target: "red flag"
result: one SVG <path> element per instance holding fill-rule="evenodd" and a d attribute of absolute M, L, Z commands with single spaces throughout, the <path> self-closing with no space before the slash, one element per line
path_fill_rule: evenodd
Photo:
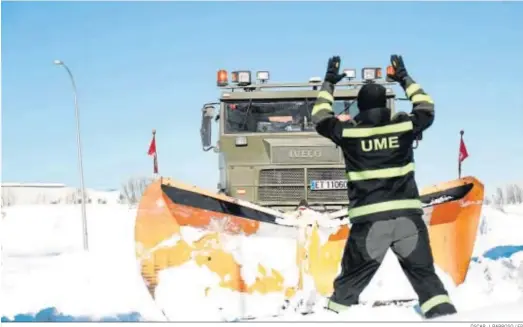
<path fill-rule="evenodd" d="M 462 129 L 460 132 L 460 144 L 459 148 L 458 165 L 458 178 L 461 178 L 461 171 L 462 171 L 461 167 L 462 161 L 464 161 L 469 155 L 464 142 L 463 140 L 463 136 L 464 132 Z"/>
<path fill-rule="evenodd" d="M 467 149 L 463 140 L 463 138 L 461 138 L 459 150 L 459 162 L 461 162 L 465 160 L 469 155 Z"/>
<path fill-rule="evenodd" d="M 149 147 L 148 154 L 148 155 L 153 156 L 153 172 L 154 174 L 158 174 L 158 168 L 157 153 L 156 148 L 155 133 L 156 133 L 153 129 L 153 137 Z"/>
<path fill-rule="evenodd" d="M 148 155 L 152 156 L 156 155 L 156 149 L 155 134 L 153 134 L 153 137 L 149 147 L 148 154 Z"/>

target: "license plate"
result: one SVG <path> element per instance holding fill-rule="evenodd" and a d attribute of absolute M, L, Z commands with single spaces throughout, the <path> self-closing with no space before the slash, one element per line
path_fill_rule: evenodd
<path fill-rule="evenodd" d="M 347 180 L 314 180 L 312 181 L 311 182 L 310 189 L 313 190 L 332 190 L 347 189 Z"/>

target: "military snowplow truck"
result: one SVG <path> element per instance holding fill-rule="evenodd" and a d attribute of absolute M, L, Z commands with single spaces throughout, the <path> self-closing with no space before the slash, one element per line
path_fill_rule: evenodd
<path fill-rule="evenodd" d="M 218 85 L 222 92 L 219 103 L 204 104 L 201 130 L 202 144 L 205 151 L 213 150 L 218 153 L 219 159 L 220 180 L 218 184 L 218 190 L 228 195 L 263 206 L 284 211 L 293 211 L 301 204 L 306 204 L 312 209 L 319 211 L 335 211 L 347 206 L 347 184 L 342 153 L 331 141 L 317 134 L 311 120 L 311 113 L 322 79 L 314 78 L 302 83 L 268 83 L 269 72 L 257 72 L 257 83 L 252 83 L 250 71 L 233 72 L 232 83 L 227 82 L 224 71 L 218 73 Z M 367 81 L 386 85 L 389 98 L 388 105 L 393 109 L 395 96 L 390 83 L 368 76 L 379 71 L 375 69 L 366 69 L 367 79 L 359 81 L 348 80 L 337 85 L 333 107 L 337 114 L 345 113 L 355 116 L 358 110 L 356 99 L 359 88 Z M 219 120 L 219 141 L 215 147 L 211 142 L 211 125 L 216 116 Z"/>
<path fill-rule="evenodd" d="M 242 294 L 241 301 L 247 301 L 250 295 L 275 295 L 288 303 L 304 303 L 303 293 L 328 296 L 332 290 L 332 283 L 338 272 L 345 242 L 350 232 L 350 221 L 347 217 L 347 186 L 341 152 L 329 141 L 317 135 L 311 121 L 311 112 L 322 81 L 319 77 L 300 83 L 269 83 L 269 72 L 257 72 L 255 81 L 249 71 L 235 71 L 229 75 L 224 69 L 217 72 L 217 84 L 222 92 L 219 101 L 205 104 L 202 111 L 201 139 L 204 150 L 215 152 L 219 159 L 220 178 L 217 191 L 210 191 L 162 176 L 147 188 L 139 204 L 135 230 L 136 254 L 141 266 L 141 274 L 153 298 L 169 319 L 178 319 L 168 313 L 167 303 L 160 299 L 159 290 L 166 292 L 195 292 L 203 297 L 216 297 L 224 291 Z M 482 183 L 473 177 L 467 177 L 420 189 L 436 265 L 455 285 L 462 283 L 466 276 L 476 236 L 484 193 Z M 366 83 L 382 83 L 387 87 L 388 103 L 393 112 L 397 98 L 390 82 L 381 79 L 381 68 L 364 68 L 360 79 L 356 80 L 356 70 L 346 70 L 347 79 L 336 86 L 334 109 L 337 114 L 345 113 L 355 117 L 358 111 L 355 99 L 359 88 Z M 215 276 L 208 281 L 175 277 L 190 268 L 210 272 Z M 236 318 L 249 316 L 248 304 L 228 303 L 228 305 L 243 308 Z M 212 127 L 215 123 L 219 125 L 217 145 L 212 144 Z M 176 312 L 186 312 L 180 305 L 200 305 L 188 301 L 177 305 Z M 274 310 L 280 310 L 283 304 L 278 302 Z M 388 299 L 370 299 L 382 302 Z M 221 312 L 226 309 L 214 308 Z"/>

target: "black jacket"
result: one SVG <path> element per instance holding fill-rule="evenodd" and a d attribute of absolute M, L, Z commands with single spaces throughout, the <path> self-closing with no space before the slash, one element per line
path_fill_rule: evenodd
<path fill-rule="evenodd" d="M 349 209 L 348 214 L 352 223 L 387 219 L 403 215 L 419 215 L 423 213 L 414 174 L 413 143 L 417 136 L 431 125 L 434 119 L 434 105 L 432 99 L 409 77 L 404 85 L 407 96 L 414 105 L 411 114 L 401 112 L 392 117 L 389 108 L 376 108 L 360 112 L 355 118 L 345 122 L 338 121 L 332 109 L 334 85 L 324 81 L 312 112 L 312 119 L 319 134 L 330 139 L 342 149 L 345 161 L 348 182 Z"/>

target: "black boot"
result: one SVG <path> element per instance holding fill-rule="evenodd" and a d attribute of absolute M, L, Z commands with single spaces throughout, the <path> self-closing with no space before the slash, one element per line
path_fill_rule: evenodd
<path fill-rule="evenodd" d="M 432 319 L 438 317 L 457 313 L 457 311 L 453 304 L 447 303 L 443 303 L 434 307 L 427 312 L 424 315 L 426 319 Z"/>

